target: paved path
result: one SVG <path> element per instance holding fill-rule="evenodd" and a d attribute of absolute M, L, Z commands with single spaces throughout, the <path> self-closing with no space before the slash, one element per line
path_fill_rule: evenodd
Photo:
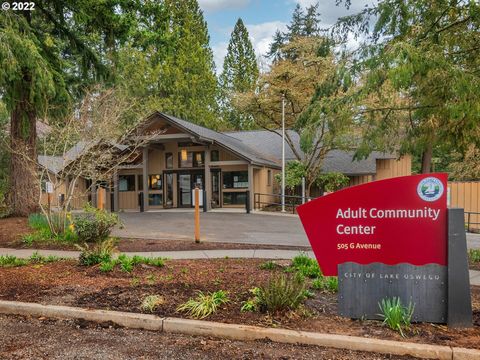
<path fill-rule="evenodd" d="M 257 213 L 253 214 L 216 212 L 200 213 L 200 229 L 202 241 L 253 244 L 284 245 L 297 246 L 310 246 L 298 216 L 277 216 Z M 167 212 L 126 213 L 119 214 L 124 225 L 123 229 L 115 229 L 113 236 L 136 238 L 171 240 L 191 240 L 194 233 L 194 225 L 193 212 Z"/>
<path fill-rule="evenodd" d="M 141 252 L 130 252 L 124 253 L 130 256 L 136 255 L 148 257 L 160 257 L 172 259 L 202 259 L 227 258 L 247 258 L 270 259 L 291 259 L 301 252 L 297 250 L 288 250 L 238 249 L 232 250 L 202 250 L 180 251 Z M 68 258 L 78 258 L 80 252 L 74 251 L 46 250 L 24 249 L 20 249 L 0 248 L 0 255 L 11 255 L 22 258 L 26 258 L 31 256 L 35 252 L 45 256 L 51 255 Z M 480 271 L 470 270 L 470 284 L 480 286 Z M 313 252 L 309 251 L 305 252 L 309 257 L 314 258 Z"/>

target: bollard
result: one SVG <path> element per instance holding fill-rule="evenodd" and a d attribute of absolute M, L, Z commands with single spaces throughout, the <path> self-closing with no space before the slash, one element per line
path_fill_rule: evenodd
<path fill-rule="evenodd" d="M 245 204 L 246 209 L 246 213 L 249 214 L 250 212 L 250 191 L 246 191 Z"/>
<path fill-rule="evenodd" d="M 206 190 L 204 190 L 202 191 L 203 201 L 203 212 L 207 212 L 207 203 L 206 194 Z"/>
<path fill-rule="evenodd" d="M 196 186 L 194 191 L 195 209 L 194 215 L 195 229 L 195 242 L 198 243 L 200 242 L 200 233 L 199 206 L 199 198 L 200 200 L 199 194 L 199 190 L 197 186 Z"/>
<path fill-rule="evenodd" d="M 143 192 L 142 192 L 138 194 L 139 198 L 139 202 L 140 208 L 140 212 L 144 212 L 144 199 Z"/>

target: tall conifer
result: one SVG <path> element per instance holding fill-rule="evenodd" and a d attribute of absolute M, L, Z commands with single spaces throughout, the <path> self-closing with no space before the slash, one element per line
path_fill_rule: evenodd
<path fill-rule="evenodd" d="M 224 118 L 228 121 L 230 125 L 237 129 L 245 128 L 250 126 L 251 119 L 245 115 L 240 114 L 234 107 L 231 100 L 235 93 L 243 93 L 253 89 L 259 74 L 255 53 L 246 28 L 241 18 L 239 18 L 232 32 L 223 66 L 223 71 L 220 77 L 220 85 L 222 93 L 222 107 Z"/>

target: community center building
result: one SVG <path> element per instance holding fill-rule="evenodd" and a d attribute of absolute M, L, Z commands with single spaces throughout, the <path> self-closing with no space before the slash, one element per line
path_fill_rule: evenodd
<path fill-rule="evenodd" d="M 248 190 L 250 206 L 253 210 L 255 194 L 276 195 L 280 194 L 280 186 L 275 180 L 275 175 L 281 172 L 282 137 L 280 132 L 261 130 L 226 132 L 218 132 L 160 112 L 155 112 L 137 126 L 136 132 L 144 135 L 153 134 L 139 152 L 138 156 L 131 163 L 118 164 L 110 184 L 106 185 L 105 207 L 117 211 L 140 211 L 141 207 L 146 211 L 155 209 L 193 207 L 193 190 L 196 186 L 204 190 L 207 209 L 226 207 L 244 207 Z M 353 159 L 353 152 L 334 150 L 328 153 L 322 167 L 322 172 L 340 172 L 350 178 L 350 185 L 356 185 L 371 181 L 411 174 L 411 156 L 400 157 L 390 154 L 374 152 L 367 158 L 359 161 Z M 89 179 L 81 179 L 76 186 L 76 200 L 72 203 L 74 208 L 80 208 L 88 201 L 95 203 L 98 201 L 97 188 Z M 39 164 L 53 174 L 58 174 L 66 164 L 64 157 L 48 156 L 39 156 Z M 81 156 L 84 146 L 77 145 L 70 150 L 68 156 L 71 160 Z M 54 190 L 53 200 L 57 205 L 67 184 Z M 296 143 L 297 149 L 301 154 L 298 134 L 289 130 L 290 137 Z M 286 144 L 286 161 L 296 160 L 293 152 Z"/>

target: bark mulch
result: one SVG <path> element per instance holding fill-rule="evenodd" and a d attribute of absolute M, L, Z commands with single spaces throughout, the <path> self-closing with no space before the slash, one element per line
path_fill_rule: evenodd
<path fill-rule="evenodd" d="M 159 268 L 139 264 L 132 273 L 126 273 L 117 269 L 109 273 L 103 273 L 96 267 L 81 267 L 74 261 L 64 261 L 43 265 L 32 265 L 16 268 L 0 268 L 0 299 L 32 302 L 134 312 L 141 312 L 140 307 L 142 300 L 148 295 L 161 295 L 165 301 L 153 313 L 162 316 L 186 317 L 175 310 L 178 306 L 201 291 L 227 290 L 229 294 L 230 301 L 217 312 L 205 320 L 254 325 L 268 327 L 279 327 L 302 330 L 396 340 L 474 348 L 480 348 L 480 287 L 472 286 L 472 298 L 474 313 L 474 327 L 470 329 L 450 329 L 442 325 L 426 324 L 415 324 L 405 340 L 398 334 L 384 327 L 380 321 L 367 321 L 353 320 L 337 316 L 337 299 L 335 294 L 315 292 L 315 297 L 306 301 L 305 306 L 299 311 L 273 315 L 240 311 L 242 303 L 250 297 L 249 289 L 264 284 L 276 271 L 262 270 L 258 267 L 265 261 L 256 259 L 214 259 L 210 260 L 183 260 L 167 261 L 165 267 Z M 280 265 L 285 266 L 287 262 L 283 261 Z"/>

